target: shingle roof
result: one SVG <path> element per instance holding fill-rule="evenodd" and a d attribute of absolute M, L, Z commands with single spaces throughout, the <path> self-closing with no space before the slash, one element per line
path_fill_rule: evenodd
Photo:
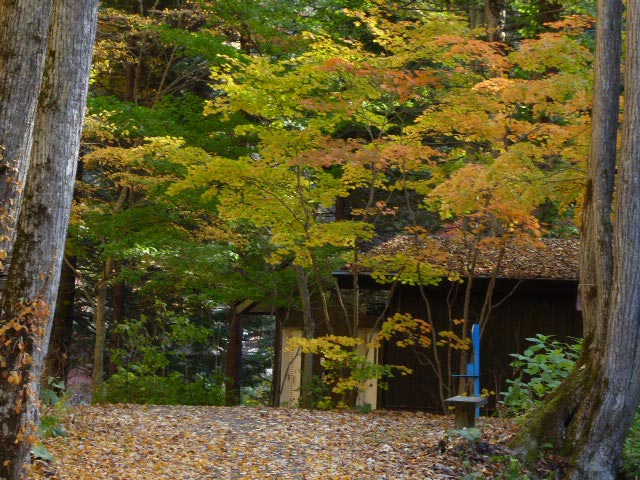
<path fill-rule="evenodd" d="M 498 278 L 577 280 L 579 276 L 579 241 L 575 239 L 555 239 L 545 238 L 541 239 L 507 244 L 498 274 Z M 394 256 L 399 253 L 410 253 L 412 248 L 422 261 L 445 269 L 449 272 L 463 276 L 467 275 L 471 259 L 470 243 L 461 238 L 432 236 L 425 241 L 406 235 L 399 235 L 381 244 L 368 253 L 373 256 L 384 255 Z M 475 276 L 492 276 L 499 256 L 500 243 L 498 239 L 482 239 L 476 265 Z"/>

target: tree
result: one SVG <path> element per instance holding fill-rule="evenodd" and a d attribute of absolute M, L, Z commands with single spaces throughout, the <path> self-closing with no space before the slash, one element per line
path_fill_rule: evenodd
<path fill-rule="evenodd" d="M 620 457 L 624 439 L 640 402 L 640 384 L 638 378 L 640 355 L 637 348 L 640 337 L 640 280 L 639 259 L 636 253 L 640 247 L 640 227 L 638 223 L 640 176 L 640 36 L 640 1 L 627 2 L 626 61 L 624 83 L 624 112 L 621 147 L 617 156 L 618 119 L 623 5 L 621 1 L 599 1 L 598 10 L 592 139 L 589 169 L 586 186 L 581 243 L 581 283 L 585 336 L 584 350 L 573 371 L 530 419 L 527 428 L 515 442 L 523 452 L 534 453 L 542 441 L 550 441 L 570 458 L 569 479 L 614 479 L 620 466 Z"/>
<path fill-rule="evenodd" d="M 54 2 L 43 82 L 40 90 L 33 134 L 33 145 L 10 270 L 2 301 L 0 329 L 0 423 L 3 433 L 0 443 L 0 476 L 9 480 L 23 478 L 38 418 L 38 400 L 39 384 L 50 334 L 54 304 L 58 287 L 71 204 L 80 137 L 83 122 L 92 52 L 97 20 L 97 0 L 81 2 L 59 0 Z"/>
<path fill-rule="evenodd" d="M 0 263 L 0 272 L 6 270 L 6 264 L 13 248 L 32 142 L 34 118 L 44 65 L 52 3 L 51 0 L 43 2 L 34 1 L 1 2 L 0 7 L 0 112 L 0 166 Z M 0 298 L 2 293 L 0 285 Z"/>

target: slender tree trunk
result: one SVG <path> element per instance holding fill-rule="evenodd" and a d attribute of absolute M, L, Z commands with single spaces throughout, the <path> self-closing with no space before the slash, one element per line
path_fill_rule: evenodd
<path fill-rule="evenodd" d="M 126 99 L 131 102 L 135 103 L 136 97 L 137 86 L 136 81 L 136 66 L 134 63 L 128 62 L 125 68 L 125 75 L 127 88 L 126 89 Z M 137 37 L 133 35 L 129 39 L 128 44 L 129 50 L 132 57 L 135 57 L 134 53 L 136 49 L 137 45 Z"/>
<path fill-rule="evenodd" d="M 45 71 L 36 117 L 30 163 L 10 270 L 2 302 L 3 325 L 0 329 L 0 431 L 0 479 L 17 480 L 25 477 L 25 467 L 28 463 L 31 442 L 36 434 L 38 391 L 51 329 L 54 302 L 58 287 L 73 192 L 75 173 L 85 106 L 92 52 L 97 20 L 97 0 L 55 0 L 53 9 Z M 33 5 L 34 11 L 39 11 L 41 5 Z M 0 18 L 4 19 L 5 11 L 1 11 Z M 20 23 L 14 17 L 11 22 Z"/>
<path fill-rule="evenodd" d="M 242 319 L 237 310 L 235 305 L 231 307 L 230 317 L 230 334 L 227 355 L 226 371 L 225 390 L 225 403 L 228 405 L 239 405 L 241 398 L 241 376 L 242 354 Z"/>
<path fill-rule="evenodd" d="M 122 324 L 125 318 L 125 303 L 127 295 L 127 284 L 123 281 L 119 281 L 114 285 L 113 290 L 112 308 L 113 308 L 112 324 L 115 326 Z M 110 348 L 119 348 L 121 341 L 121 336 L 117 333 L 115 328 L 112 328 L 110 336 Z M 108 375 L 111 375 L 115 374 L 117 370 L 117 366 L 109 358 L 108 369 Z"/>
<path fill-rule="evenodd" d="M 95 288 L 96 301 L 95 302 L 93 318 L 95 327 L 96 337 L 94 349 L 94 359 L 92 377 L 92 389 L 94 394 L 100 393 L 104 379 L 104 357 L 106 349 L 106 308 L 108 288 L 110 279 L 113 277 L 115 266 L 114 260 L 112 256 L 108 256 L 105 260 L 102 277 Z M 117 202 L 114 208 L 114 213 L 118 213 L 124 208 L 131 193 L 131 189 L 124 184 L 121 188 Z"/>
<path fill-rule="evenodd" d="M 23 189 L 28 169 L 33 139 L 33 132 L 35 115 L 45 62 L 46 51 L 52 4 L 51 0 L 20 0 L 16 1 L 0 1 L 0 274 L 7 275 L 7 264 L 13 249 L 23 194 Z M 0 283 L 0 299 L 2 295 L 2 287 Z"/>
<path fill-rule="evenodd" d="M 113 257 L 108 257 L 104 264 L 103 275 L 95 290 L 96 298 L 94 316 L 95 334 L 96 336 L 94 350 L 94 356 L 92 378 L 93 383 L 92 388 L 94 395 L 100 393 L 104 379 L 104 359 L 106 347 L 106 305 L 108 289 L 108 283 L 113 271 L 114 265 Z"/>
<path fill-rule="evenodd" d="M 282 343 L 282 332 L 283 328 L 282 309 L 277 309 L 275 312 L 275 333 L 274 350 L 276 354 L 272 356 L 273 360 L 272 371 L 271 400 L 271 404 L 274 408 L 280 406 L 280 393 L 281 395 L 280 380 L 282 377 L 281 359 L 283 346 Z"/>
<path fill-rule="evenodd" d="M 471 327 L 471 308 L 472 292 L 475 276 L 479 252 L 479 239 L 474 236 L 472 246 L 472 250 L 465 289 L 465 299 L 464 299 L 462 331 L 461 339 L 464 341 L 469 338 Z M 466 374 L 466 367 L 468 360 L 468 352 L 462 349 L 459 353 L 459 374 Z M 468 383 L 468 379 L 464 377 L 459 377 L 458 386 L 458 394 L 463 395 L 467 393 Z"/>
<path fill-rule="evenodd" d="M 312 314 L 310 294 L 308 286 L 308 278 L 302 266 L 294 266 L 296 274 L 297 283 L 303 309 L 304 323 L 304 337 L 312 340 L 315 336 L 315 322 Z M 313 408 L 313 400 L 311 390 L 313 379 L 313 364 L 314 358 L 313 354 L 304 354 L 302 363 L 301 386 L 301 406 L 305 408 Z"/>
<path fill-rule="evenodd" d="M 60 284 L 57 297 L 50 343 L 45 361 L 45 380 L 49 375 L 62 380 L 66 380 L 70 366 L 69 362 L 71 347 L 73 339 L 74 309 L 76 293 L 76 280 L 77 260 L 76 256 L 65 254 L 63 258 Z M 80 157 L 77 163 L 75 181 L 82 180 L 83 163 Z M 78 190 L 74 188 L 73 200 L 77 200 L 79 196 Z M 70 238 L 68 235 L 65 247 L 66 253 Z"/>
<path fill-rule="evenodd" d="M 501 17 L 504 6 L 502 0 L 485 0 L 485 13 L 487 36 L 487 40 L 490 42 L 502 41 L 502 22 Z"/>
<path fill-rule="evenodd" d="M 484 5 L 470 5 L 468 15 L 469 21 L 469 25 L 471 29 L 479 28 L 486 24 L 485 15 L 485 10 Z"/>

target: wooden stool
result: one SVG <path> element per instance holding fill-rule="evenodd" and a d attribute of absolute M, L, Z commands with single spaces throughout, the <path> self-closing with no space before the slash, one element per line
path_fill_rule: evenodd
<path fill-rule="evenodd" d="M 455 424 L 456 428 L 471 428 L 475 427 L 475 417 L 476 409 L 487 404 L 488 403 L 488 399 L 484 397 L 458 396 L 445 399 L 445 403 L 455 406 Z"/>

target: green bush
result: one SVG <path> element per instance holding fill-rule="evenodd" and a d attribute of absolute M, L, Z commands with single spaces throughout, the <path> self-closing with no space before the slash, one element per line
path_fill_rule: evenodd
<path fill-rule="evenodd" d="M 223 376 L 218 372 L 210 373 L 202 372 L 194 374 L 190 369 L 189 354 L 209 345 L 211 333 L 208 328 L 194 324 L 186 317 L 165 310 L 163 304 L 158 304 L 156 314 L 152 319 L 143 315 L 140 319 L 130 319 L 117 326 L 115 330 L 120 339 L 120 347 L 110 350 L 111 360 L 117 367 L 117 372 L 106 380 L 101 391 L 94 397 L 97 402 L 185 405 L 224 405 Z"/>
<path fill-rule="evenodd" d="M 59 436 L 67 436 L 62 424 L 70 408 L 68 403 L 69 395 L 65 389 L 65 383 L 51 376 L 47 379 L 46 385 L 42 385 L 40 391 L 40 401 L 41 407 L 39 428 L 38 432 L 41 439 Z"/>
<path fill-rule="evenodd" d="M 504 397 L 503 402 L 506 406 L 508 413 L 519 415 L 540 404 L 546 395 L 552 391 L 572 369 L 582 349 L 582 340 L 577 339 L 575 344 L 569 344 L 556 341 L 551 337 L 538 334 L 535 338 L 527 338 L 533 344 L 522 354 L 511 354 L 517 359 L 510 364 L 517 370 L 518 376 L 512 380 L 507 380 L 509 387 L 507 392 L 503 392 Z M 623 471 L 627 478 L 640 478 L 640 412 L 635 417 L 631 428 L 626 438 L 623 450 Z"/>
<path fill-rule="evenodd" d="M 623 471 L 627 478 L 640 478 L 640 414 L 636 414 L 631 428 L 626 438 L 623 450 Z"/>
<path fill-rule="evenodd" d="M 165 376 L 146 374 L 138 375 L 130 370 L 120 369 L 118 373 L 111 376 L 105 383 L 104 392 L 99 396 L 98 401 L 116 403 L 131 403 L 165 405 L 224 405 L 224 389 L 221 376 L 197 374 L 192 381 L 187 381 L 181 372 L 173 372 Z"/>
<path fill-rule="evenodd" d="M 522 414 L 531 408 L 540 404 L 545 397 L 559 385 L 572 369 L 582 349 L 582 340 L 578 339 L 572 344 L 557 341 L 551 336 L 538 334 L 533 338 L 526 338 L 532 344 L 521 354 L 511 354 L 516 360 L 510 364 L 518 375 L 515 379 L 507 380 L 509 386 L 506 392 L 502 392 L 504 404 L 509 414 L 518 415 Z"/>
<path fill-rule="evenodd" d="M 41 441 L 51 437 L 68 436 L 62 424 L 70 409 L 68 401 L 69 395 L 65 389 L 65 383 L 53 377 L 48 377 L 46 383 L 40 386 L 40 416 L 38 428 L 38 432 L 39 440 L 31 446 L 31 457 L 46 461 L 54 461 L 55 459 L 41 442 Z"/>

